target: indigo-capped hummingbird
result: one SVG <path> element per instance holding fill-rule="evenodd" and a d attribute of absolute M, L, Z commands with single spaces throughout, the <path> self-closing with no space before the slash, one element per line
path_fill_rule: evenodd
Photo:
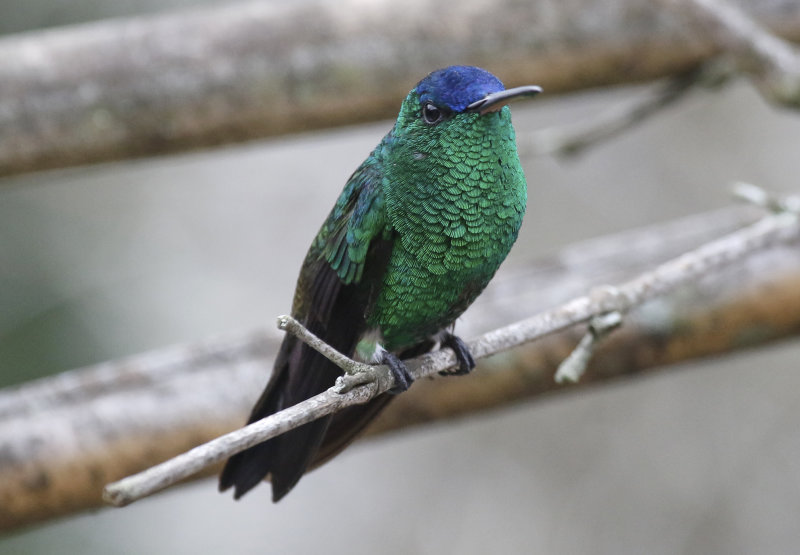
<path fill-rule="evenodd" d="M 460 365 L 454 374 L 468 373 L 475 364 L 465 344 L 451 332 L 454 322 L 484 289 L 516 241 L 526 206 L 527 191 L 507 103 L 516 98 L 533 96 L 542 90 L 537 86 L 524 86 L 506 90 L 498 78 L 481 68 L 466 66 L 453 66 L 430 73 L 406 96 L 394 127 L 348 180 L 338 200 L 313 241 L 299 274 L 291 314 L 313 333 L 344 354 L 363 361 L 388 365 L 395 379 L 395 388 L 363 405 L 351 407 L 278 436 L 231 457 L 220 475 L 220 491 L 234 486 L 237 499 L 268 476 L 272 484 L 273 502 L 285 497 L 306 471 L 337 455 L 385 407 L 394 394 L 407 389 L 412 381 L 401 359 L 425 353 L 438 344 L 453 348 Z M 343 371 L 292 335 L 285 336 L 268 383 L 248 418 L 251 423 L 330 388 Z"/>

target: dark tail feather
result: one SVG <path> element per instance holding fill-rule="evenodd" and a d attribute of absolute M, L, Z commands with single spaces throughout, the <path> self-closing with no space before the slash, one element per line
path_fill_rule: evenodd
<path fill-rule="evenodd" d="M 349 407 L 332 416 L 325 417 L 290 431 L 282 435 L 252 447 L 233 456 L 228 460 L 220 476 L 219 485 L 220 492 L 234 486 L 234 498 L 238 499 L 257 485 L 269 475 L 272 486 L 272 500 L 276 503 L 295 486 L 305 472 L 326 462 L 350 444 L 388 403 L 394 397 L 385 394 L 364 405 Z M 254 422 L 284 408 L 280 395 L 281 389 L 280 375 L 276 374 L 253 410 L 248 423 Z M 334 374 L 328 382 L 315 381 L 313 391 L 297 402 L 329 388 L 339 373 L 337 367 L 323 358 Z M 285 405 L 290 406 L 294 401 Z"/>
<path fill-rule="evenodd" d="M 346 408 L 330 417 L 330 423 L 323 441 L 311 462 L 311 469 L 320 466 L 335 456 L 355 440 L 368 425 L 388 404 L 394 397 L 385 393 L 365 404 Z"/>
<path fill-rule="evenodd" d="M 293 488 L 307 470 L 322 464 L 337 454 L 354 440 L 391 400 L 393 396 L 384 394 L 363 405 L 347 408 L 334 415 L 317 420 L 250 448 L 231 457 L 221 473 L 219 485 L 220 492 L 234 486 L 234 497 L 238 499 L 268 476 L 272 483 L 273 501 L 277 502 Z M 251 412 L 249 424 L 330 388 L 341 373 L 340 369 L 321 355 L 292 336 L 287 336 L 282 343 L 269 384 Z M 401 357 L 415 356 L 430 349 L 431 344 L 423 343 L 402 353 Z M 345 351 L 352 351 L 351 345 Z"/>
<path fill-rule="evenodd" d="M 235 499 L 239 498 L 269 475 L 272 483 L 273 500 L 277 501 L 290 491 L 304 473 L 318 450 L 330 422 L 330 416 L 305 425 L 234 455 L 227 462 L 220 476 L 219 489 L 223 491 L 233 486 Z M 291 336 L 287 336 L 280 349 L 270 382 L 250 414 L 249 424 L 324 391 L 333 385 L 340 372 L 338 368 L 323 357 Z"/>
<path fill-rule="evenodd" d="M 234 486 L 234 498 L 238 499 L 270 475 L 273 502 L 277 502 L 293 488 L 305 472 L 310 463 L 312 457 L 316 452 L 328 427 L 331 417 L 325 417 L 250 448 L 231 457 L 226 464 L 220 477 L 219 488 L 221 492 Z"/>

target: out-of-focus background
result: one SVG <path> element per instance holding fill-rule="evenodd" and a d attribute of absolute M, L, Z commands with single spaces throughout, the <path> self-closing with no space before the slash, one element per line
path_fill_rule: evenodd
<path fill-rule="evenodd" d="M 795 342 L 701 363 L 648 377 L 358 444 L 310 475 L 280 505 L 271 505 L 268 486 L 259 488 L 238 502 L 217 493 L 215 483 L 207 480 L 174 489 L 129 507 L 72 517 L 0 538 L 0 554 L 63 553 L 568 553 L 573 554 L 792 553 L 800 541 L 800 442 L 795 423 L 800 415 L 800 346 Z M 0 180 L 0 386 L 232 329 L 261 325 L 288 311 L 296 275 L 307 246 L 350 173 L 392 125 L 389 121 L 175 156 L 22 176 Z M 769 106 L 744 82 L 715 93 L 698 93 L 673 110 L 571 162 L 526 157 L 523 161 L 529 182 L 529 207 L 521 237 L 506 265 L 510 267 L 580 239 L 729 205 L 732 180 L 751 181 L 778 193 L 797 190 L 798 116 Z M 164 3 L 70 3 L 0 2 L 0 31 L 6 32 L 160 8 Z M 632 88 L 538 99 L 512 108 L 519 131 L 580 121 L 636 93 Z M 199 4 L 199 0 L 172 0 L 175 5 Z"/>

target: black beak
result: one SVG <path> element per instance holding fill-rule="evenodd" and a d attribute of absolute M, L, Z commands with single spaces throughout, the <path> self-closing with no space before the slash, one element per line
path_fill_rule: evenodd
<path fill-rule="evenodd" d="M 489 94 L 482 99 L 472 103 L 467 106 L 465 111 L 470 112 L 478 112 L 485 115 L 487 112 L 499 110 L 503 106 L 507 104 L 514 99 L 524 97 L 531 97 L 543 92 L 540 86 L 527 85 L 529 86 L 522 86 Z"/>

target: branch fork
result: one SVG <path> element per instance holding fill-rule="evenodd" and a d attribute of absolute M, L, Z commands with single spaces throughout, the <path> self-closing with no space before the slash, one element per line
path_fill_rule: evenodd
<path fill-rule="evenodd" d="M 555 375 L 555 381 L 560 384 L 577 383 L 585 372 L 597 345 L 613 331 L 622 325 L 623 317 L 622 313 L 618 311 L 611 311 L 593 317 L 589 324 L 587 332 L 576 347 L 559 366 Z"/>

